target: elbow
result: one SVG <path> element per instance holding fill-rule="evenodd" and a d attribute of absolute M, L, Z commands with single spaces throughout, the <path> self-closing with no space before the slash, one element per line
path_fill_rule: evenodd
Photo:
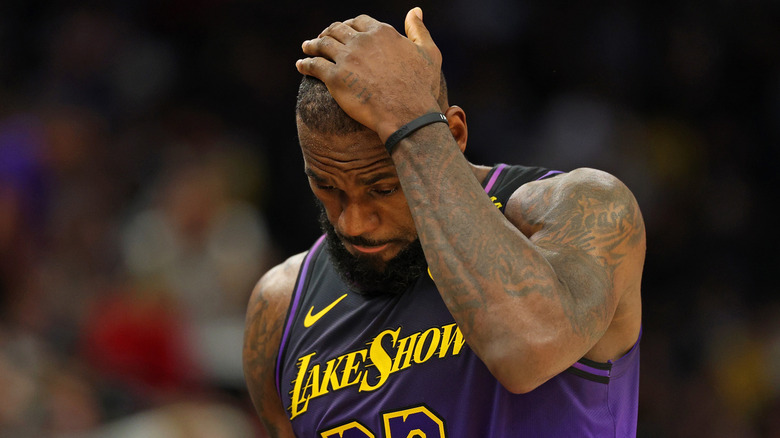
<path fill-rule="evenodd" d="M 514 354 L 505 350 L 488 358 L 485 362 L 490 372 L 506 390 L 514 394 L 523 394 L 531 392 L 555 375 L 550 373 L 550 367 L 544 364 L 539 355 L 531 354 Z"/>
<path fill-rule="evenodd" d="M 519 382 L 514 382 L 510 384 L 505 384 L 502 380 L 501 385 L 508 391 L 513 394 L 524 394 L 529 393 L 541 385 L 539 384 L 534 384 L 529 382 L 525 383 Z"/>
<path fill-rule="evenodd" d="M 494 373 L 494 375 L 504 388 L 511 393 L 516 394 L 524 394 L 529 393 L 543 384 L 549 378 L 541 378 L 530 376 L 531 375 L 518 378 L 517 376 L 508 376 L 500 375 L 500 377 Z"/>

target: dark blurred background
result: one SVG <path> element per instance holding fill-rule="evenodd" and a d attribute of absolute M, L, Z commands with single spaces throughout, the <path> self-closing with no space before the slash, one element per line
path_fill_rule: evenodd
<path fill-rule="evenodd" d="M 644 280 L 644 326 L 639 437 L 780 437 L 780 300 L 771 274 L 779 262 L 771 203 L 777 200 L 780 129 L 780 4 L 776 1 L 517 2 L 513 0 L 388 2 L 257 2 L 237 0 L 42 1 L 0 0 L 0 437 L 264 437 L 244 388 L 240 360 L 244 307 L 253 284 L 268 267 L 308 247 L 319 233 L 296 139 L 293 110 L 299 75 L 294 67 L 302 43 L 332 22 L 365 12 L 402 30 L 406 10 L 422 5 L 426 22 L 443 53 L 452 102 L 464 107 L 469 117 L 469 160 L 479 163 L 510 162 L 569 170 L 583 165 L 608 170 L 626 182 L 638 198 L 647 224 L 648 250 Z"/>

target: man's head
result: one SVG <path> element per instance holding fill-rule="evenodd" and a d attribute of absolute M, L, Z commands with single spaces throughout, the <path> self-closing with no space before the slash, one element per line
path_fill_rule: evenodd
<path fill-rule="evenodd" d="M 347 134 L 368 129 L 348 116 L 339 106 L 330 94 L 323 82 L 316 78 L 309 76 L 303 76 L 299 88 L 296 105 L 296 118 L 311 129 L 324 133 L 335 134 Z M 449 109 L 447 84 L 444 75 L 440 75 L 440 90 L 438 101 L 442 113 Z"/>
<path fill-rule="evenodd" d="M 317 199 L 322 211 L 320 222 L 328 237 L 328 246 L 335 265 L 344 279 L 364 293 L 398 293 L 404 291 L 425 270 L 427 265 L 418 239 L 414 221 L 402 191 L 393 161 L 376 133 L 350 118 L 335 102 L 322 82 L 305 76 L 299 89 L 296 113 L 299 140 L 311 189 Z M 465 145 L 465 116 L 459 107 L 447 107 L 446 88 L 442 77 L 443 96 L 439 100 L 442 110 L 453 117 L 450 126 L 456 138 Z"/>

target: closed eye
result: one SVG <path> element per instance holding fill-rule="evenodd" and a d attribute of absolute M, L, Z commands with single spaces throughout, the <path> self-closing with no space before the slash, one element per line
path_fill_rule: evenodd
<path fill-rule="evenodd" d="M 396 193 L 398 189 L 398 186 L 397 186 L 387 189 L 372 189 L 373 192 L 381 196 L 388 196 L 392 195 Z"/>

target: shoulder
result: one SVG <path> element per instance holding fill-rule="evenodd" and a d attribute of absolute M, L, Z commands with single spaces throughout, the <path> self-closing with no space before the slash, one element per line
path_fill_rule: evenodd
<path fill-rule="evenodd" d="M 583 168 L 547 179 L 524 184 L 514 193 L 507 206 L 507 216 L 545 256 L 560 277 L 568 286 L 572 294 L 581 300 L 599 298 L 611 311 L 611 319 L 606 331 L 585 357 L 602 362 L 618 358 L 633 346 L 639 334 L 641 322 L 641 281 L 646 249 L 645 226 L 638 204 L 630 190 L 615 176 L 599 170 Z"/>
<path fill-rule="evenodd" d="M 307 252 L 303 252 L 290 257 L 283 262 L 269 270 L 257 283 L 252 292 L 247 310 L 247 327 L 257 323 L 257 317 L 261 316 L 266 320 L 270 319 L 283 318 L 286 313 L 299 271 Z"/>
<path fill-rule="evenodd" d="M 245 378 L 250 396 L 261 419 L 272 436 L 293 436 L 292 429 L 280 399 L 277 395 L 274 376 L 275 366 L 284 325 L 284 320 L 299 271 L 306 253 L 301 253 L 290 258 L 268 271 L 257 283 L 251 295 L 247 311 L 243 353 L 243 365 Z"/>
<path fill-rule="evenodd" d="M 290 257 L 271 269 L 264 275 L 260 279 L 255 286 L 250 299 L 250 305 L 254 298 L 266 297 L 266 299 L 283 298 L 289 298 L 297 278 L 297 276 L 304 259 L 309 252 L 303 252 Z"/>
<path fill-rule="evenodd" d="M 596 169 L 582 168 L 547 179 L 528 183 L 520 187 L 511 197 L 506 210 L 508 219 L 538 246 L 553 251 L 570 254 L 574 252 L 592 257 L 611 274 L 628 274 L 612 276 L 613 283 L 639 278 L 644 261 L 645 249 L 645 227 L 641 212 L 635 198 L 627 186 L 613 175 Z"/>
<path fill-rule="evenodd" d="M 636 200 L 630 190 L 616 177 L 606 172 L 589 168 L 580 168 L 567 173 L 560 174 L 554 177 L 527 183 L 518 188 L 510 198 L 506 208 L 507 217 L 514 223 L 520 226 L 527 235 L 533 234 L 546 226 L 575 218 L 583 220 L 585 224 L 639 227 L 644 234 L 644 225 Z"/>
<path fill-rule="evenodd" d="M 251 295 L 247 310 L 245 326 L 243 355 L 245 376 L 250 386 L 251 391 L 253 384 L 259 385 L 271 376 L 281 339 L 285 317 L 299 269 L 306 253 L 302 253 L 289 258 L 270 270 L 258 281 Z"/>

